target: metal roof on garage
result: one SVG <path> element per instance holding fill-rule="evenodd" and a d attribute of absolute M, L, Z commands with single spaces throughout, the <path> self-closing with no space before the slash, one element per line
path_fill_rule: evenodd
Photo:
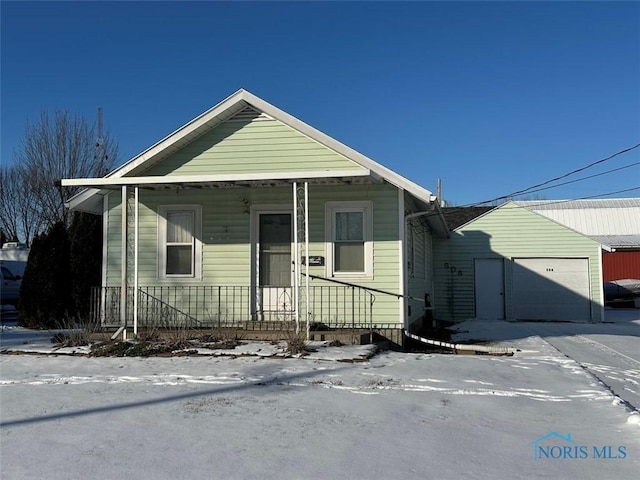
<path fill-rule="evenodd" d="M 555 221 L 589 237 L 607 239 L 604 243 L 611 246 L 631 246 L 640 245 L 640 198 L 628 198 L 624 199 L 601 199 L 579 200 L 519 201 L 515 203 Z"/>
<path fill-rule="evenodd" d="M 602 236 L 591 236 L 589 237 L 602 244 L 607 245 L 615 249 L 640 249 L 640 235 L 631 235 L 609 236 L 606 235 Z"/>

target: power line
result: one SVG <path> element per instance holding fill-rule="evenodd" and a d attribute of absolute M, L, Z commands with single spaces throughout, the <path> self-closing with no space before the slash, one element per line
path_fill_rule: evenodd
<path fill-rule="evenodd" d="M 544 206 L 566 203 L 578 200 L 585 200 L 592 199 L 614 195 L 622 193 L 626 193 L 631 191 L 640 190 L 640 186 L 636 186 L 621 190 L 594 195 L 572 199 L 552 201 L 544 200 L 540 200 L 539 203 L 546 205 Z M 527 208 L 527 207 L 520 205 L 516 205 L 520 208 Z M 536 202 L 535 200 L 530 202 Z M 517 200 L 514 201 L 517 203 Z"/>
<path fill-rule="evenodd" d="M 478 207 L 490 203 L 511 198 L 518 194 L 535 192 L 549 189 L 581 181 L 611 173 L 635 166 L 640 164 L 640 162 L 637 162 L 596 174 L 578 179 L 543 188 L 538 188 L 553 182 L 600 164 L 640 147 L 640 143 L 631 147 L 624 149 L 606 157 L 574 170 L 546 181 L 512 193 L 481 202 L 473 203 L 455 207 L 456 208 Z M 608 196 L 633 191 L 640 190 L 639 186 L 616 191 L 590 196 L 567 200 L 560 200 L 552 202 L 546 202 L 547 205 L 552 204 L 558 204 L 576 200 L 584 200 Z M 434 212 L 420 217 L 420 219 L 424 219 L 442 214 L 439 212 Z M 519 205 L 515 205 L 519 208 L 527 208 Z"/>
<path fill-rule="evenodd" d="M 640 143 L 617 152 L 607 157 L 593 162 L 589 164 L 569 172 L 521 190 L 510 193 L 512 194 L 505 195 L 481 202 L 464 205 L 465 206 L 479 206 L 490 203 L 511 198 L 515 196 L 530 192 L 532 190 L 549 184 L 580 172 L 599 164 L 603 163 L 623 154 L 640 147 Z"/>
<path fill-rule="evenodd" d="M 553 205 L 566 203 L 579 200 L 585 200 L 598 198 L 640 190 L 640 186 L 637 186 L 628 188 L 599 194 L 571 199 L 552 201 L 545 201 L 541 200 L 539 204 L 549 205 Z M 431 217 L 441 215 L 441 212 L 436 211 L 416 218 L 417 222 L 418 221 Z M 481 206 L 482 204 L 471 205 L 467 205 L 452 207 L 448 208 L 469 208 L 475 206 Z M 509 208 L 522 208 L 527 209 L 526 206 L 517 204 L 517 199 L 516 204 Z M 408 226 L 415 232 L 425 231 L 410 225 Z M 470 221 L 475 219 L 471 219 Z"/>
<path fill-rule="evenodd" d="M 640 165 L 640 161 L 627 165 L 588 176 L 554 185 L 536 189 L 530 190 L 526 193 L 533 193 L 550 189 L 578 182 L 597 177 L 625 169 L 630 168 L 634 166 Z"/>

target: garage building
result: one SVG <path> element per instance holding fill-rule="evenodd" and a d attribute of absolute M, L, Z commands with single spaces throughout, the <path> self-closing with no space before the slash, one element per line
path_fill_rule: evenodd
<path fill-rule="evenodd" d="M 470 318 L 555 321 L 582 321 L 601 322 L 603 317 L 602 260 L 603 244 L 526 208 L 516 202 L 509 202 L 492 209 L 443 209 L 452 230 L 450 238 L 434 241 L 434 290 L 436 317 L 441 320 L 458 321 Z"/>

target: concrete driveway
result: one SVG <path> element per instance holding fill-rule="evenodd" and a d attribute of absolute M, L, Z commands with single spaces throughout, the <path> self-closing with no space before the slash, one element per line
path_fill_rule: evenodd
<path fill-rule="evenodd" d="M 518 324 L 528 331 L 541 337 L 563 354 L 579 363 L 583 368 L 596 377 L 610 390 L 635 410 L 640 410 L 640 309 L 605 309 L 605 322 L 596 324 L 541 322 L 523 322 Z"/>

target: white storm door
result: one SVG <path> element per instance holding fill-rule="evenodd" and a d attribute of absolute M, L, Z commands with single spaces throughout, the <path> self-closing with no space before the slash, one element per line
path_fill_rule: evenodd
<path fill-rule="evenodd" d="M 258 224 L 258 303 L 258 310 L 262 312 L 289 313 L 293 312 L 292 272 L 293 268 L 292 261 L 292 213 L 259 213 Z"/>
<path fill-rule="evenodd" d="M 502 258 L 485 258 L 483 259 L 474 259 L 474 282 L 475 304 L 476 317 L 484 319 L 504 319 L 504 264 Z"/>

